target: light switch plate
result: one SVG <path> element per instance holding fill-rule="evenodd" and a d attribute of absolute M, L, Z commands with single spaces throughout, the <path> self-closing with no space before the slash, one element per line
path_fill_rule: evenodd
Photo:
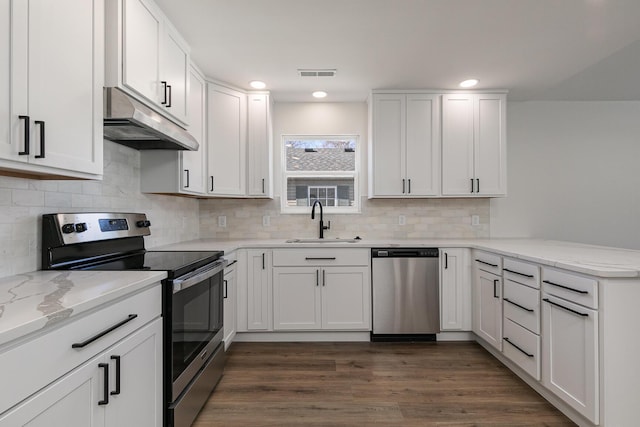
<path fill-rule="evenodd" d="M 226 216 L 218 216 L 218 227 L 219 227 L 223 228 L 227 226 Z"/>
<path fill-rule="evenodd" d="M 405 225 L 406 225 L 406 216 L 404 215 L 399 215 L 398 218 L 398 224 L 402 226 Z"/>
<path fill-rule="evenodd" d="M 263 215 L 262 219 L 262 223 L 263 227 L 269 227 L 270 225 L 270 216 L 268 215 Z"/>
<path fill-rule="evenodd" d="M 480 220 L 479 215 L 473 215 L 472 214 L 471 219 L 472 226 L 476 226 L 480 225 Z"/>

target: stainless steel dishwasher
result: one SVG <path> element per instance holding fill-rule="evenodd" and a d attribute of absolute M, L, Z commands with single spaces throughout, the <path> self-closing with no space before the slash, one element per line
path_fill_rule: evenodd
<path fill-rule="evenodd" d="M 435 341 L 435 334 L 440 332 L 439 305 L 439 250 L 435 248 L 372 248 L 373 326 L 371 341 Z"/>

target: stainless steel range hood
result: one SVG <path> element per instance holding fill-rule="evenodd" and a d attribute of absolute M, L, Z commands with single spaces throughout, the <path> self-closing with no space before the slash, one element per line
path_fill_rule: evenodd
<path fill-rule="evenodd" d="M 155 149 L 172 150 L 187 150 L 196 151 L 199 147 L 198 142 L 188 132 L 135 99 L 117 87 L 105 87 L 104 92 L 104 138 L 139 150 Z"/>

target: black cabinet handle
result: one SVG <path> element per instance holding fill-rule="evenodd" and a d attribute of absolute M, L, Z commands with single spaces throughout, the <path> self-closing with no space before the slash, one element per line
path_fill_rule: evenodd
<path fill-rule="evenodd" d="M 116 367 L 115 365 L 116 372 L 116 376 L 115 380 L 116 382 L 115 386 L 115 390 L 110 392 L 111 395 L 118 395 L 120 394 L 121 372 L 121 364 L 120 366 L 121 357 L 117 355 L 113 355 L 109 358 L 116 361 Z"/>
<path fill-rule="evenodd" d="M 189 169 L 185 169 L 184 172 L 186 172 L 186 186 L 185 184 L 184 188 L 189 188 L 190 184 L 190 174 Z"/>
<path fill-rule="evenodd" d="M 37 120 L 33 122 L 40 127 L 40 154 L 33 157 L 38 158 L 45 158 L 45 122 L 43 121 Z"/>
<path fill-rule="evenodd" d="M 228 268 L 237 263 L 239 261 L 235 260 L 233 261 L 226 266 L 226 268 Z"/>
<path fill-rule="evenodd" d="M 326 275 L 325 277 L 326 270 L 323 269 L 322 272 L 322 283 L 323 281 L 322 286 L 324 287 L 326 283 Z"/>
<path fill-rule="evenodd" d="M 408 181 L 408 194 L 412 193 L 411 192 L 411 179 L 406 180 Z"/>
<path fill-rule="evenodd" d="M 473 178 L 470 179 L 471 183 L 471 193 L 474 193 L 474 182 Z"/>
<path fill-rule="evenodd" d="M 316 286 L 319 286 L 319 271 L 317 268 L 316 273 Z"/>
<path fill-rule="evenodd" d="M 262 268 L 264 271 L 265 267 L 265 253 L 262 253 Z"/>
<path fill-rule="evenodd" d="M 214 177 L 212 176 L 210 176 L 211 184 L 210 191 L 213 192 L 214 190 Z"/>
<path fill-rule="evenodd" d="M 130 314 L 127 318 L 108 328 L 104 330 L 82 342 L 72 344 L 72 348 L 82 348 L 95 341 L 99 339 L 118 328 L 138 317 L 138 314 Z"/>
<path fill-rule="evenodd" d="M 402 179 L 402 193 L 405 194 L 405 179 Z"/>
<path fill-rule="evenodd" d="M 550 285 L 558 287 L 564 289 L 574 292 L 582 294 L 587 294 L 590 292 L 586 291 L 577 289 L 558 284 L 547 280 L 543 280 L 543 283 L 546 283 Z"/>
<path fill-rule="evenodd" d="M 494 279 L 493 282 L 493 294 L 494 298 L 499 298 L 499 295 L 497 295 L 497 285 L 499 281 L 498 279 Z"/>
<path fill-rule="evenodd" d="M 336 260 L 336 257 L 305 257 L 305 260 Z"/>
<path fill-rule="evenodd" d="M 228 280 L 224 279 L 226 280 L 223 280 L 224 284 L 224 290 L 223 299 L 227 299 L 228 295 Z"/>
<path fill-rule="evenodd" d="M 100 363 L 99 362 L 98 367 L 104 369 L 103 374 L 104 381 L 103 392 L 103 400 L 98 401 L 99 406 L 100 405 L 107 405 L 109 402 L 109 364 L 107 363 Z"/>
<path fill-rule="evenodd" d="M 525 351 L 520 347 L 514 343 L 509 340 L 509 338 L 505 337 L 502 339 L 524 354 L 529 357 L 533 359 L 534 355 L 529 353 Z"/>
<path fill-rule="evenodd" d="M 492 267 L 498 267 L 498 265 L 497 264 L 493 264 L 477 259 L 475 259 L 475 261 Z"/>
<path fill-rule="evenodd" d="M 476 179 L 476 192 L 479 193 L 480 193 L 480 188 L 479 179 Z"/>
<path fill-rule="evenodd" d="M 262 178 L 262 193 L 265 194 L 265 180 L 266 179 Z"/>
<path fill-rule="evenodd" d="M 445 251 L 444 256 L 445 254 L 445 264 L 444 268 L 447 269 L 448 269 L 448 255 Z"/>
<path fill-rule="evenodd" d="M 531 275 L 522 273 L 512 270 L 505 268 L 503 268 L 503 271 L 507 271 L 507 272 L 511 273 L 525 277 L 529 278 L 533 278 L 534 276 L 535 275 Z"/>
<path fill-rule="evenodd" d="M 506 298 L 503 298 L 503 302 L 504 301 L 522 309 L 528 312 L 534 312 L 534 309 L 530 309 L 523 306 L 510 300 Z"/>
<path fill-rule="evenodd" d="M 26 115 L 18 115 L 19 119 L 24 120 L 24 150 L 19 152 L 19 155 L 29 155 L 30 153 L 30 117 Z"/>
<path fill-rule="evenodd" d="M 167 85 L 168 93 L 168 102 L 166 106 L 168 108 L 170 108 L 172 105 L 172 94 L 171 85 Z"/>
<path fill-rule="evenodd" d="M 543 302 L 544 301 L 550 304 L 558 307 L 572 313 L 579 315 L 583 317 L 589 317 L 588 313 L 583 313 L 564 306 L 560 304 L 554 302 L 546 298 L 543 298 Z"/>
<path fill-rule="evenodd" d="M 161 83 L 163 86 L 164 99 L 163 100 L 161 103 L 162 105 L 166 105 L 167 103 L 167 82 L 165 81 L 161 81 Z"/>

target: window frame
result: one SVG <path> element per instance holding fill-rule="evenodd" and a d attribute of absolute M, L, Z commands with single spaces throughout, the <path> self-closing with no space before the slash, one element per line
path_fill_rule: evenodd
<path fill-rule="evenodd" d="M 354 202 L 353 206 L 323 206 L 324 213 L 355 214 L 360 213 L 361 205 L 360 197 L 361 152 L 361 146 L 360 135 L 350 134 L 314 135 L 294 134 L 287 134 L 281 136 L 280 146 L 281 150 L 281 213 L 290 214 L 309 214 L 310 210 L 309 206 L 288 206 L 287 201 L 287 192 L 288 178 L 338 178 L 353 179 L 354 191 Z M 353 140 L 355 143 L 355 148 L 354 171 L 287 171 L 287 158 L 286 143 L 291 140 Z"/>

